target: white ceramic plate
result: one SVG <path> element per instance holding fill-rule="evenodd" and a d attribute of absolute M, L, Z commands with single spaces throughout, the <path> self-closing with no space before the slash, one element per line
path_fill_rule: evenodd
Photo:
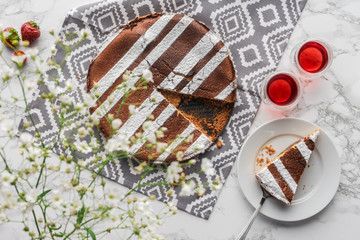
<path fill-rule="evenodd" d="M 306 136 L 316 129 L 320 129 L 320 134 L 316 142 L 316 146 L 309 162 L 310 165 L 305 170 L 300 182 L 292 204 L 289 206 L 274 198 L 268 198 L 265 202 L 260 212 L 266 216 L 277 220 L 290 222 L 302 220 L 311 217 L 326 207 L 336 193 L 340 181 L 341 167 L 339 157 L 334 145 L 330 138 L 322 129 L 312 123 L 300 119 L 290 118 L 285 118 L 269 122 L 261 126 L 257 129 L 246 139 L 238 156 L 237 163 L 237 169 L 239 182 L 245 196 L 253 207 L 258 207 L 262 194 L 260 187 L 255 177 L 255 170 L 259 168 L 256 164 L 256 159 L 259 153 L 264 146 L 272 145 L 276 152 L 273 157 L 280 153 L 292 143 Z"/>

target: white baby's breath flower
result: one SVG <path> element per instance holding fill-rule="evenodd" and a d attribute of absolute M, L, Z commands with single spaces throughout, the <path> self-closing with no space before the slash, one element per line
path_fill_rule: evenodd
<path fill-rule="evenodd" d="M 56 189 L 51 191 L 51 200 L 52 200 L 51 202 L 53 207 L 56 208 L 60 207 L 63 202 L 62 195 L 61 191 L 58 189 Z"/>
<path fill-rule="evenodd" d="M 135 105 L 129 105 L 129 110 L 130 114 L 133 114 L 137 112 L 138 108 L 137 109 Z"/>
<path fill-rule="evenodd" d="M 67 90 L 73 90 L 77 88 L 77 81 L 72 81 L 74 80 L 70 79 L 66 81 L 65 84 Z"/>
<path fill-rule="evenodd" d="M 32 47 L 34 48 L 27 48 L 25 51 L 25 55 L 28 56 L 28 57 L 33 59 L 38 55 L 39 51 L 37 47 Z"/>
<path fill-rule="evenodd" d="M 20 66 L 22 66 L 24 62 L 27 57 L 25 54 L 21 54 L 23 55 L 12 55 L 10 59 L 15 63 Z"/>
<path fill-rule="evenodd" d="M 167 204 L 169 208 L 169 211 L 173 212 L 173 214 L 176 214 L 178 211 L 178 209 L 173 202 L 168 202 Z"/>
<path fill-rule="evenodd" d="M 157 139 L 156 136 L 157 135 L 153 132 L 149 132 L 147 137 L 146 138 L 150 143 L 155 144 Z"/>
<path fill-rule="evenodd" d="M 155 133 L 157 138 L 161 138 L 164 137 L 164 132 L 162 131 L 157 130 L 156 132 L 155 130 Z"/>
<path fill-rule="evenodd" d="M 94 107 L 96 105 L 96 101 L 94 96 L 90 94 L 86 93 L 83 95 L 84 99 L 84 105 L 87 107 Z"/>
<path fill-rule="evenodd" d="M 194 188 L 195 190 L 196 185 L 194 181 L 191 180 L 189 181 L 188 182 L 183 184 L 182 187 L 182 188 L 179 194 L 181 196 L 188 196 L 192 194 L 193 194 Z"/>
<path fill-rule="evenodd" d="M 86 162 L 83 160 L 81 159 L 77 161 L 77 164 L 82 167 L 85 167 L 86 166 Z"/>
<path fill-rule="evenodd" d="M 1 184 L 4 186 L 8 186 L 15 180 L 15 176 L 6 171 L 5 171 L 1 173 Z"/>
<path fill-rule="evenodd" d="M 142 74 L 143 77 L 148 81 L 154 82 L 153 81 L 153 75 L 151 71 L 149 69 L 145 69 Z"/>
<path fill-rule="evenodd" d="M 125 134 L 121 134 L 116 137 L 116 141 L 120 144 L 120 149 L 118 149 L 124 151 L 128 152 L 130 149 L 129 144 L 130 146 L 130 142 L 128 136 Z"/>
<path fill-rule="evenodd" d="M 121 224 L 121 220 L 122 220 L 121 214 L 119 210 L 120 209 L 114 208 L 112 208 L 109 212 L 109 219 L 111 220 L 112 224 L 116 226 L 120 224 Z"/>
<path fill-rule="evenodd" d="M 71 105 L 74 101 L 75 100 L 71 97 L 67 95 L 61 95 L 59 98 L 59 100 L 62 101 L 60 102 L 64 104 Z"/>
<path fill-rule="evenodd" d="M 197 196 L 200 197 L 204 195 L 206 191 L 206 189 L 204 188 L 200 188 L 196 189 Z"/>
<path fill-rule="evenodd" d="M 41 149 L 37 147 L 32 146 L 28 148 L 28 157 L 33 160 L 37 158 L 38 157 L 42 157 L 40 156 L 41 152 Z"/>
<path fill-rule="evenodd" d="M 122 135 L 115 136 L 115 137 L 108 140 L 104 147 L 106 152 L 109 153 L 117 151 L 129 151 L 130 147 L 129 146 L 130 142 L 128 138 L 125 134 L 120 134 Z"/>
<path fill-rule="evenodd" d="M 77 142 L 74 143 L 74 144 L 78 151 L 79 151 L 86 154 L 90 152 L 91 152 L 92 149 L 84 139 L 83 141 Z"/>
<path fill-rule="evenodd" d="M 47 62 L 43 62 L 37 59 L 35 62 L 36 69 L 40 74 L 45 75 L 48 70 L 49 70 L 49 66 Z"/>
<path fill-rule="evenodd" d="M 175 183 L 179 181 L 180 176 L 179 172 L 180 173 L 184 170 L 179 166 L 179 162 L 173 162 L 168 166 L 166 174 L 166 181 L 169 183 Z"/>
<path fill-rule="evenodd" d="M 35 204 L 36 203 L 24 202 L 19 202 L 18 204 L 19 208 L 22 212 L 23 213 L 27 213 L 29 212 L 34 208 Z"/>
<path fill-rule="evenodd" d="M 203 158 L 201 162 L 201 169 L 206 175 L 211 176 L 215 175 L 215 168 L 214 170 L 213 165 L 211 161 L 207 158 Z"/>
<path fill-rule="evenodd" d="M 143 130 L 145 131 L 155 125 L 154 124 L 152 121 L 148 120 L 149 121 L 145 121 L 142 126 Z"/>
<path fill-rule="evenodd" d="M 136 206 L 135 208 L 141 215 L 146 216 L 150 216 L 152 214 L 152 210 L 151 206 L 150 201 L 147 200 L 149 199 L 144 198 L 142 199 L 141 200 L 136 202 Z"/>
<path fill-rule="evenodd" d="M 158 142 L 157 145 L 156 151 L 159 153 L 161 153 L 165 151 L 168 145 L 167 143 L 162 142 Z"/>
<path fill-rule="evenodd" d="M 183 159 L 184 153 L 183 151 L 179 151 L 176 153 L 176 157 L 178 161 L 181 161 Z"/>
<path fill-rule="evenodd" d="M 80 31 L 80 35 L 84 38 L 87 38 L 91 33 L 92 32 L 88 29 L 83 29 Z"/>
<path fill-rule="evenodd" d="M 33 188 L 25 194 L 25 198 L 27 202 L 31 203 L 35 203 L 37 200 L 37 199 L 41 192 L 39 189 Z"/>
<path fill-rule="evenodd" d="M 89 146 L 91 146 L 93 148 L 98 148 L 99 146 L 99 144 L 96 138 L 95 137 L 91 137 L 91 142 L 90 140 Z"/>
<path fill-rule="evenodd" d="M 111 153 L 117 151 L 119 151 L 117 150 L 121 147 L 119 147 L 119 143 L 115 140 L 117 139 L 109 139 L 106 143 L 104 147 L 104 148 L 107 153 Z"/>
<path fill-rule="evenodd" d="M 111 124 L 113 129 L 117 129 L 122 125 L 122 121 L 121 120 L 117 118 L 118 119 L 114 119 Z"/>
<path fill-rule="evenodd" d="M 105 193 L 105 204 L 108 206 L 113 207 L 117 207 L 119 206 L 121 197 L 119 193 L 119 190 L 112 188 L 106 188 Z"/>
<path fill-rule="evenodd" d="M 222 188 L 223 184 L 219 176 L 217 175 L 215 179 L 214 178 L 212 188 L 216 191 L 220 191 Z"/>
<path fill-rule="evenodd" d="M 30 133 L 26 132 L 23 133 L 22 132 L 19 138 L 21 144 L 28 147 L 32 145 L 33 141 L 33 137 Z"/>
<path fill-rule="evenodd" d="M 37 83 L 36 82 L 29 79 L 25 79 L 27 80 L 24 80 L 24 84 L 28 90 L 31 90 L 37 87 Z"/>
<path fill-rule="evenodd" d="M 0 68 L 0 77 L 3 81 L 7 81 L 8 80 L 19 73 L 18 71 L 13 68 L 10 67 L 6 65 L 1 65 Z"/>
<path fill-rule="evenodd" d="M 75 108 L 79 113 L 79 114 L 83 115 L 87 115 L 88 113 L 88 109 L 83 105 L 85 104 L 80 103 L 76 103 Z"/>
<path fill-rule="evenodd" d="M 79 136 L 79 138 L 83 138 L 87 136 L 88 134 L 88 132 L 86 128 L 84 127 L 80 127 L 77 132 Z"/>
<path fill-rule="evenodd" d="M 198 144 L 197 147 L 196 145 L 194 149 L 198 151 L 203 152 L 205 151 L 205 145 L 203 144 Z"/>
<path fill-rule="evenodd" d="M 55 96 L 56 96 L 61 93 L 64 92 L 64 89 L 54 83 L 50 83 L 48 84 L 47 85 L 48 89 L 50 93 L 51 93 Z"/>
<path fill-rule="evenodd" d="M 3 121 L 2 119 L 1 125 L 1 129 L 4 131 L 9 132 L 13 130 L 14 126 L 14 121 L 11 119 L 4 119 Z"/>

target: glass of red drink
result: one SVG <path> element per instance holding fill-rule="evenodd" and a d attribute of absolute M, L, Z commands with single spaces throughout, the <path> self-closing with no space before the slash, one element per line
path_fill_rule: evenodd
<path fill-rule="evenodd" d="M 301 75 L 310 78 L 318 77 L 324 74 L 324 73 L 330 66 L 332 62 L 332 58 L 333 58 L 331 49 L 327 43 L 321 40 L 310 40 L 300 43 L 295 50 L 294 55 L 294 59 L 297 69 Z"/>
<path fill-rule="evenodd" d="M 301 88 L 301 83 L 292 73 L 288 72 L 275 72 L 275 73 L 268 75 L 264 81 L 262 87 L 262 100 L 266 103 L 279 110 L 289 110 L 295 106 L 298 102 L 301 96 L 302 91 Z"/>

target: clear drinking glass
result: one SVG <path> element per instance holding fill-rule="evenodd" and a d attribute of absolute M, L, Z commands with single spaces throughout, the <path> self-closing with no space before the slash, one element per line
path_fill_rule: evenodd
<path fill-rule="evenodd" d="M 293 73 L 284 71 L 279 71 L 268 75 L 265 79 L 262 84 L 261 91 L 261 95 L 263 102 L 269 105 L 278 110 L 284 111 L 285 110 L 289 110 L 296 106 L 298 103 L 302 93 L 302 88 L 301 83 L 297 77 Z"/>
<path fill-rule="evenodd" d="M 329 45 L 325 41 L 316 39 L 312 39 L 301 42 L 294 48 L 292 55 L 292 62 L 295 63 L 296 68 L 299 73 L 301 77 L 310 78 L 317 78 L 321 76 L 328 70 L 331 65 L 333 60 L 333 56 L 332 51 Z"/>

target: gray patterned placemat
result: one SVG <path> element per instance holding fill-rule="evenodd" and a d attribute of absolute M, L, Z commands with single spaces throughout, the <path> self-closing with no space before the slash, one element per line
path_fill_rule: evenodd
<path fill-rule="evenodd" d="M 69 93 L 77 101 L 83 101 L 83 94 L 85 90 L 85 81 L 88 67 L 98 47 L 117 26 L 140 16 L 156 12 L 171 12 L 184 13 L 198 20 L 203 22 L 221 38 L 229 49 L 235 66 L 238 86 L 237 102 L 227 125 L 220 138 L 224 145 L 220 148 L 213 146 L 198 158 L 208 157 L 213 163 L 216 172 L 224 183 L 228 176 L 257 111 L 260 102 L 259 93 L 259 84 L 268 73 L 274 71 L 287 44 L 288 40 L 307 0 L 259 0 L 239 1 L 209 0 L 205 1 L 195 0 L 161 0 L 157 1 L 145 0 L 120 0 L 118 1 L 104 1 L 79 7 L 70 11 L 63 24 L 60 34 L 61 38 L 66 38 L 65 32 L 88 28 L 91 32 L 90 37 L 86 40 L 70 55 L 60 78 L 60 84 L 64 86 L 67 79 L 80 79 L 77 88 Z M 188 212 L 193 215 L 208 219 L 218 198 L 218 192 L 210 189 L 201 197 L 194 195 L 187 197 L 182 197 L 178 195 L 180 188 L 176 188 L 174 196 L 168 197 L 159 186 L 147 186 L 138 190 L 147 195 L 155 194 L 161 202 L 174 201 L 178 208 Z M 55 141 L 59 125 L 50 105 L 45 103 L 40 96 L 45 89 L 40 86 L 36 92 L 36 97 L 29 105 L 33 119 L 35 120 L 37 129 L 42 133 L 44 143 L 49 144 Z M 118 164 L 109 164 L 101 174 L 106 177 L 128 187 L 132 187 L 139 181 L 139 176 L 133 169 L 134 164 L 131 160 L 125 159 Z M 186 169 L 188 179 L 195 179 L 199 183 L 211 181 L 206 175 L 196 173 L 200 168 L 200 160 L 196 165 Z M 154 172 L 147 176 L 144 182 L 151 182 L 162 181 L 165 176 L 164 172 Z M 55 59 L 63 59 L 64 53 L 61 49 L 57 49 Z M 88 161 L 92 159 L 93 153 L 78 155 Z M 54 150 L 58 154 L 64 153 L 64 149 L 60 145 Z M 83 117 L 79 117 L 69 120 L 80 123 Z M 19 129 L 23 129 L 21 123 Z M 103 138 L 98 134 L 98 138 Z"/>

